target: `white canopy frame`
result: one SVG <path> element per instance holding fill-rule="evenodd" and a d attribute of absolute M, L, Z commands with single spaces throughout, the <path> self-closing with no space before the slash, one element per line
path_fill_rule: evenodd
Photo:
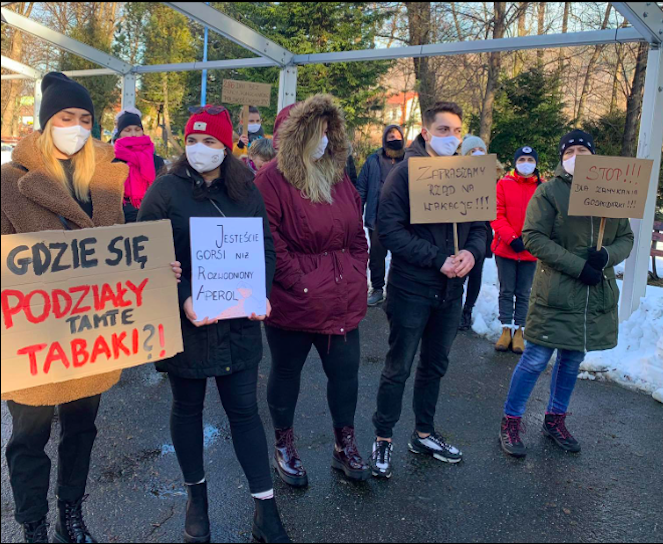
<path fill-rule="evenodd" d="M 638 42 L 647 41 L 650 45 L 646 75 L 642 114 L 636 157 L 650 159 L 654 162 L 644 219 L 631 221 L 635 235 L 635 246 L 626 264 L 620 315 L 621 320 L 627 320 L 637 308 L 646 290 L 652 228 L 654 217 L 663 138 L 663 10 L 654 2 L 612 2 L 613 7 L 633 26 L 619 29 L 433 44 L 428 45 L 301 55 L 296 55 L 255 31 L 202 2 L 163 2 L 172 8 L 259 56 L 254 58 L 146 66 L 133 66 L 113 56 L 54 31 L 37 22 L 6 9 L 12 2 L 2 2 L 1 15 L 2 22 L 97 64 L 102 68 L 67 72 L 69 76 L 81 77 L 103 75 L 115 75 L 123 79 L 122 106 L 127 107 L 135 106 L 137 74 L 145 73 L 218 69 L 280 67 L 278 110 L 296 102 L 297 67 L 309 64 L 382 60 L 506 51 Z M 2 56 L 1 66 L 16 74 L 2 75 L 2 79 L 32 79 L 35 83 L 35 121 L 39 107 L 42 72 Z"/>

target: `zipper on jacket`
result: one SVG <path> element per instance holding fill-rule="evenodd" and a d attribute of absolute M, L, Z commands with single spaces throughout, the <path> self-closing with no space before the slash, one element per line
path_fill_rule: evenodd
<path fill-rule="evenodd" d="M 590 295 L 590 287 L 588 284 L 587 289 L 587 293 L 585 313 L 585 329 L 584 350 L 587 354 L 587 334 L 588 310 Z M 590 216 L 591 232 L 590 247 L 592 247 L 594 234 L 594 229 L 593 218 Z"/>

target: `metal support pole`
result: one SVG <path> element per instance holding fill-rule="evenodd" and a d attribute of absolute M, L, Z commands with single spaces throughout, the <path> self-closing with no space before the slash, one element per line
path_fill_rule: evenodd
<path fill-rule="evenodd" d="M 202 69 L 201 95 L 201 106 L 206 106 L 207 82 L 207 69 Z M 207 62 L 208 54 L 208 34 L 209 32 L 208 27 L 205 27 L 204 32 L 204 41 L 203 62 Z"/>
<path fill-rule="evenodd" d="M 41 88 L 42 78 L 34 79 L 34 105 L 33 130 L 36 131 L 40 130 L 41 128 L 39 120 L 39 113 L 41 104 L 42 96 Z"/>
<path fill-rule="evenodd" d="M 283 108 L 296 102 L 297 86 L 297 75 L 298 71 L 297 66 L 288 66 L 280 70 L 279 88 L 278 91 L 278 111 L 281 111 Z"/>
<path fill-rule="evenodd" d="M 136 101 L 136 74 L 128 74 L 123 77 L 123 83 L 122 106 L 123 111 L 128 108 L 134 108 Z"/>
<path fill-rule="evenodd" d="M 663 49 L 652 45 L 648 57 L 640 129 L 638 142 L 637 157 L 653 160 L 654 164 L 650 181 L 644 217 L 642 220 L 630 220 L 635 236 L 634 248 L 626 263 L 620 312 L 620 320 L 625 321 L 638 309 L 641 297 L 645 297 L 650 256 L 653 223 L 655 215 L 657 191 L 663 143 Z"/>

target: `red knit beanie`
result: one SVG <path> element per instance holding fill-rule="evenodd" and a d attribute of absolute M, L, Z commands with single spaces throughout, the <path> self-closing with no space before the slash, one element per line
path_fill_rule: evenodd
<path fill-rule="evenodd" d="M 185 139 L 191 134 L 206 134 L 215 137 L 229 149 L 233 150 L 233 128 L 229 112 L 225 109 L 217 114 L 208 113 L 211 108 L 213 110 L 221 108 L 218 106 L 207 105 L 203 111 L 192 115 L 188 121 L 185 130 Z"/>

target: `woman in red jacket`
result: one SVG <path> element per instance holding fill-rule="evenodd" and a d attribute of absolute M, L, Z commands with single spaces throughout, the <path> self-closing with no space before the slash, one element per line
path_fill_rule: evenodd
<path fill-rule="evenodd" d="M 497 218 L 492 224 L 495 234 L 492 249 L 496 259 L 500 284 L 499 307 L 500 320 L 503 326 L 503 332 L 495 347 L 496 351 L 507 351 L 510 347 L 516 354 L 524 353 L 524 341 L 523 332 L 527 316 L 530 294 L 536 266 L 536 258 L 526 251 L 522 239 L 522 231 L 529 202 L 542 181 L 537 170 L 538 154 L 533 148 L 526 146 L 519 149 L 514 156 L 515 169 L 497 183 Z"/>
<path fill-rule="evenodd" d="M 367 311 L 367 242 L 363 227 L 360 198 L 344 170 L 348 154 L 348 143 L 343 115 L 329 95 L 317 95 L 279 115 L 275 137 L 278 147 L 277 159 L 260 170 L 255 181 L 264 198 L 277 254 L 277 263 L 271 299 L 273 311 L 266 323 L 266 333 L 272 356 L 272 367 L 268 388 L 268 401 L 276 433 L 275 467 L 280 477 L 289 485 L 303 487 L 308 484 L 308 477 L 295 447 L 293 427 L 302 369 L 312 346 L 318 351 L 328 380 L 328 401 L 333 423 L 336 442 L 331 465 L 356 481 L 368 479 L 369 471 L 359 453 L 355 439 L 354 422 L 358 393 L 358 375 L 360 356 L 359 324 Z"/>

